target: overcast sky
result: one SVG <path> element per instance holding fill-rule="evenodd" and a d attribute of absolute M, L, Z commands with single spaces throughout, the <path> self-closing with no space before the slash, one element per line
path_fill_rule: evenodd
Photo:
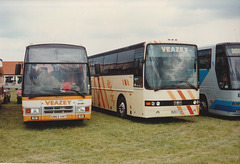
<path fill-rule="evenodd" d="M 227 41 L 240 42 L 240 0 L 66 0 L 62 1 L 58 0 L 0 0 L 0 57 L 5 61 L 23 61 L 26 46 L 32 43 L 64 43 L 82 45 L 86 47 L 89 55 L 107 51 L 146 41 L 159 40 L 163 41 L 169 39 L 177 39 L 182 42 L 193 43 L 199 46 Z"/>

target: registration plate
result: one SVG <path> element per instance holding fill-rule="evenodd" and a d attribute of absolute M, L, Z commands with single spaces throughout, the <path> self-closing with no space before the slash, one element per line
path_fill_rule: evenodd
<path fill-rule="evenodd" d="M 52 114 L 51 119 L 58 119 L 67 118 L 67 116 L 65 115 L 53 115 Z"/>
<path fill-rule="evenodd" d="M 181 110 L 175 110 L 170 112 L 172 113 L 170 114 L 180 114 L 184 112 Z"/>

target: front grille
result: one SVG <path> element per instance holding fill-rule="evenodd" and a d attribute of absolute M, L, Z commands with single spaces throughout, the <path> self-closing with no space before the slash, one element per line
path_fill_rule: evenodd
<path fill-rule="evenodd" d="M 49 107 L 44 107 L 44 109 L 49 110 L 60 109 L 64 109 L 62 108 L 67 109 L 73 109 L 73 106 L 47 106 Z"/>
<path fill-rule="evenodd" d="M 49 107 L 44 107 L 44 113 L 47 114 L 55 113 L 59 114 L 64 113 L 73 113 L 74 109 L 73 111 L 73 106 L 47 106 Z"/>

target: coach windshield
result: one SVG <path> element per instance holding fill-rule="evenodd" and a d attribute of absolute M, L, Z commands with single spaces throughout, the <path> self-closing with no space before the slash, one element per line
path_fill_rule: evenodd
<path fill-rule="evenodd" d="M 25 58 L 24 72 L 23 89 L 23 96 L 31 97 L 42 96 L 69 96 L 82 95 L 82 96 L 90 94 L 90 80 L 88 66 L 87 62 L 86 49 L 81 46 L 70 45 L 60 44 L 42 44 L 38 45 L 32 45 L 27 47 Z"/>
<path fill-rule="evenodd" d="M 186 89 L 191 89 L 193 88 L 197 90 L 198 86 L 197 79 L 197 50 L 196 46 L 191 45 L 169 44 L 149 44 L 147 47 L 146 59 L 145 72 L 145 88 L 153 90 L 168 89 L 175 89 L 179 88 Z"/>
<path fill-rule="evenodd" d="M 230 73 L 230 80 L 231 86 L 230 84 L 230 89 L 240 89 L 240 44 L 236 44 L 238 45 L 232 45 L 226 46 L 226 50 L 228 58 Z"/>
<path fill-rule="evenodd" d="M 32 97 L 41 96 L 76 96 L 80 95 L 82 96 L 90 94 L 90 86 L 88 69 L 87 64 L 25 64 L 24 88 L 23 93 L 24 96 Z"/>

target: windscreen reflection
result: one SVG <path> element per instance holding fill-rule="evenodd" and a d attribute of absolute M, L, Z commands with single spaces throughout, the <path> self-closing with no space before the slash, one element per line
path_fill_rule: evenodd
<path fill-rule="evenodd" d="M 27 96 L 32 97 L 36 96 L 67 95 L 89 95 L 90 93 L 89 76 L 87 66 L 87 64 L 26 64 L 25 67 L 24 85 L 23 96 Z"/>
<path fill-rule="evenodd" d="M 197 89 L 198 85 L 197 84 L 197 72 L 196 47 L 188 45 L 172 45 L 155 44 L 151 45 L 148 45 L 147 50 L 146 58 L 145 83 L 145 89 L 153 89 L 155 90 L 164 89 L 187 88 L 186 89 L 192 88 Z"/>
<path fill-rule="evenodd" d="M 240 89 L 240 45 L 238 44 L 236 45 L 234 45 L 226 46 L 226 50 L 227 54 L 229 57 L 228 57 L 230 72 L 230 77 L 231 89 Z"/>

